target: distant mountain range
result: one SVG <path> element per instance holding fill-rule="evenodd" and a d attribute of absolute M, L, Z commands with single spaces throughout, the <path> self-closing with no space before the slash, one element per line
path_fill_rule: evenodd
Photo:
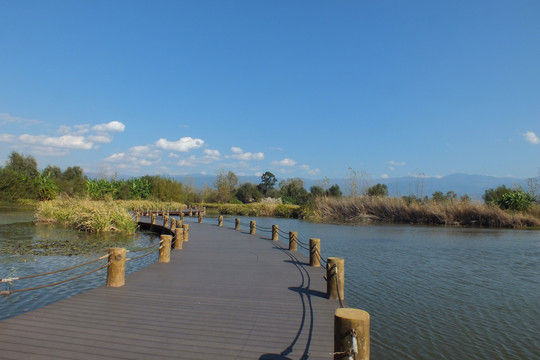
<path fill-rule="evenodd" d="M 361 180 L 359 186 L 365 185 L 372 186 L 378 183 L 387 184 L 390 196 L 401 196 L 413 194 L 419 196 L 431 196 L 434 192 L 439 191 L 445 193 L 449 191 L 454 191 L 459 196 L 467 194 L 473 199 L 480 199 L 486 190 L 490 188 L 495 188 L 501 185 L 505 185 L 510 188 L 517 185 L 526 188 L 526 183 L 525 179 L 508 178 L 501 178 L 490 176 L 459 174 L 453 174 L 441 178 L 429 177 L 405 177 L 382 179 L 371 179 Z M 194 187 L 202 189 L 205 185 L 213 187 L 215 177 L 210 175 L 194 175 L 190 176 L 172 176 L 176 180 L 189 183 Z M 329 185 L 338 184 L 344 194 L 350 193 L 350 180 L 343 178 L 339 179 L 330 179 Z M 260 183 L 261 179 L 255 176 L 239 176 L 239 183 L 250 182 L 256 184 Z M 323 180 L 302 179 L 305 183 L 305 187 L 308 191 L 312 185 L 321 185 Z M 278 183 L 283 179 L 278 178 Z"/>

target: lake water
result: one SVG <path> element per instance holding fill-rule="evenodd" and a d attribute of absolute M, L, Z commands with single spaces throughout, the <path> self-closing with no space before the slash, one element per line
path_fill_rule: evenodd
<path fill-rule="evenodd" d="M 345 290 L 348 306 L 364 309 L 371 314 L 371 359 L 540 359 L 540 231 L 476 229 L 380 225 L 358 226 L 316 224 L 297 220 L 264 218 L 256 218 L 257 226 L 268 228 L 277 223 L 283 231 L 298 231 L 300 240 L 307 243 L 310 237 L 320 238 L 323 257 L 336 256 L 345 258 L 346 286 Z M 80 280 L 52 288 L 0 297 L 0 319 L 9 317 L 73 294 L 105 283 L 105 275 L 103 271 L 90 279 Z M 18 275 L 80 263 L 82 259 L 76 256 L 2 256 L 0 258 L 0 277 Z M 154 235 L 139 234 L 130 246 L 144 246 L 158 241 Z M 21 238 L 36 236 L 36 226 L 22 221 Z M 0 220 L 0 241 L 14 241 L 2 228 L 11 225 Z M 133 271 L 156 259 L 151 255 L 146 262 L 127 270 Z M 232 217 L 226 220 L 225 226 L 233 228 Z M 251 218 L 241 218 L 243 224 L 247 224 Z M 215 219 L 206 219 L 205 222 L 214 223 Z M 83 258 L 96 258 L 89 255 Z"/>

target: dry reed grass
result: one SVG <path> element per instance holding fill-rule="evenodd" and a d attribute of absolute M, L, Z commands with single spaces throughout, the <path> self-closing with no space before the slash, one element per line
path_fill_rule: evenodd
<path fill-rule="evenodd" d="M 36 219 L 41 222 L 45 222 L 58 223 L 65 226 L 72 227 L 78 230 L 98 233 L 103 232 L 121 232 L 131 234 L 137 230 L 137 225 L 132 215 L 129 211 L 117 202 L 109 201 L 96 201 L 66 198 L 43 202 L 39 203 L 36 212 Z"/>
<path fill-rule="evenodd" d="M 438 225 L 470 226 L 515 228 L 536 227 L 540 225 L 540 219 L 530 214 L 518 213 L 512 214 L 499 209 L 498 207 L 475 203 L 457 201 L 442 203 L 431 202 L 422 203 L 414 202 L 410 204 L 399 198 L 389 198 L 364 196 L 360 197 L 334 198 L 323 197 L 316 200 L 313 206 L 313 218 L 318 221 L 333 222 L 352 222 L 375 221 L 395 223 Z"/>

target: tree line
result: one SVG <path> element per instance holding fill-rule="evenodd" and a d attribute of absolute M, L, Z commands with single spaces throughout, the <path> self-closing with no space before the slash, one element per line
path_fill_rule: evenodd
<path fill-rule="evenodd" d="M 320 197 L 342 197 L 343 193 L 337 184 L 329 186 L 329 180 L 325 179 L 321 185 L 315 185 L 306 190 L 304 181 L 299 178 L 286 179 L 279 182 L 273 173 L 268 171 L 262 174 L 260 183 L 256 184 L 247 182 L 240 184 L 237 176 L 232 171 L 218 170 L 212 187 L 205 185 L 203 189 L 198 189 L 186 182 L 182 183 L 175 180 L 157 175 L 148 175 L 127 179 L 89 179 L 78 166 L 69 167 L 62 171 L 59 167 L 50 165 L 39 172 L 36 161 L 32 156 L 11 152 L 4 167 L 0 167 L 0 201 L 12 202 L 19 199 L 50 200 L 58 196 L 85 197 L 95 200 L 148 200 L 181 202 L 187 204 L 204 202 L 209 203 L 234 203 L 241 204 L 256 203 L 266 199 L 287 204 L 305 205 Z M 538 180 L 528 179 L 528 191 L 518 187 L 509 189 L 504 185 L 486 190 L 482 198 L 486 204 L 495 205 L 505 210 L 526 211 L 539 201 Z M 471 199 L 465 194 L 458 199 L 457 194 L 452 191 L 445 193 L 436 190 L 430 197 L 421 198 L 411 195 L 401 197 L 408 203 L 424 203 L 429 201 L 439 203 L 459 201 L 467 202 Z M 388 187 L 384 184 L 369 186 L 363 183 L 362 196 L 388 197 Z M 357 172 L 351 181 L 352 197 L 358 196 L 359 182 Z"/>
<path fill-rule="evenodd" d="M 325 189 L 321 186 L 312 186 L 308 192 L 302 179 L 298 178 L 283 180 L 278 185 L 275 175 L 270 172 L 263 173 L 259 184 L 246 183 L 238 184 L 238 177 L 231 171 L 220 170 L 216 175 L 213 187 L 206 186 L 202 189 L 198 189 L 188 183 L 157 175 L 148 175 L 126 179 L 91 179 L 86 176 L 81 168 L 77 166 L 61 169 L 57 166 L 47 166 L 43 171 L 38 170 L 37 162 L 32 156 L 11 152 L 4 167 L 0 167 L 0 201 L 11 202 L 21 199 L 44 200 L 52 200 L 59 196 L 76 197 L 84 197 L 94 200 L 148 200 L 181 202 L 187 204 L 204 202 L 213 203 L 250 203 L 259 202 L 264 198 L 271 198 L 283 203 L 305 205 L 312 199 L 322 195 L 340 197 L 342 193 L 338 185 L 333 185 Z"/>

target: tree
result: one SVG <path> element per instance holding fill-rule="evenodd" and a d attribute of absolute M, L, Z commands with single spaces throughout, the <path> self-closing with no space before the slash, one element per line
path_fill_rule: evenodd
<path fill-rule="evenodd" d="M 310 192 L 312 196 L 317 197 L 321 197 L 325 195 L 325 191 L 324 190 L 321 186 L 315 185 L 314 185 L 310 187 Z"/>
<path fill-rule="evenodd" d="M 342 192 L 340 189 L 339 185 L 335 184 L 331 186 L 326 191 L 326 195 L 330 197 L 340 197 L 342 196 Z"/>
<path fill-rule="evenodd" d="M 25 156 L 14 151 L 10 155 L 6 164 L 5 168 L 25 176 L 26 177 L 33 178 L 37 176 L 39 172 L 37 168 L 37 164 L 36 159 L 29 155 Z"/>
<path fill-rule="evenodd" d="M 447 199 L 441 191 L 437 191 L 432 194 L 432 200 L 438 203 L 442 203 L 446 202 Z"/>
<path fill-rule="evenodd" d="M 36 160 L 31 156 L 25 156 L 13 151 L 9 157 L 5 167 L 0 170 L 0 199 L 6 201 L 13 201 L 19 199 L 34 199 L 38 198 L 38 188 L 36 180 L 39 174 Z"/>
<path fill-rule="evenodd" d="M 485 190 L 484 194 L 482 197 L 485 203 L 488 204 L 494 204 L 499 200 L 501 199 L 504 194 L 513 191 L 504 185 L 501 185 L 495 189 L 491 188 L 487 190 Z"/>
<path fill-rule="evenodd" d="M 248 182 L 240 185 L 236 191 L 236 198 L 245 204 L 250 203 L 257 202 L 262 199 L 263 195 L 260 191 L 258 186 Z"/>
<path fill-rule="evenodd" d="M 381 184 L 379 183 L 367 189 L 367 195 L 370 196 L 387 197 L 388 195 L 388 188 L 386 184 Z"/>
<path fill-rule="evenodd" d="M 261 177 L 261 182 L 258 186 L 259 191 L 265 196 L 268 196 L 269 191 L 272 190 L 277 181 L 276 177 L 271 172 L 267 171 Z"/>
<path fill-rule="evenodd" d="M 290 203 L 294 204 L 303 205 L 307 203 L 309 196 L 308 192 L 304 187 L 304 181 L 299 178 L 292 178 L 280 182 L 280 191 L 281 197 L 284 203 Z"/>
<path fill-rule="evenodd" d="M 79 166 L 67 167 L 62 174 L 62 181 L 58 184 L 64 192 L 71 196 L 80 195 L 84 194 L 85 184 L 88 177 L 84 174 L 82 169 Z"/>
<path fill-rule="evenodd" d="M 231 171 L 226 172 L 223 169 L 218 171 L 215 180 L 215 187 L 217 191 L 216 200 L 221 203 L 227 203 L 231 201 L 236 186 L 238 182 L 237 176 Z"/>

